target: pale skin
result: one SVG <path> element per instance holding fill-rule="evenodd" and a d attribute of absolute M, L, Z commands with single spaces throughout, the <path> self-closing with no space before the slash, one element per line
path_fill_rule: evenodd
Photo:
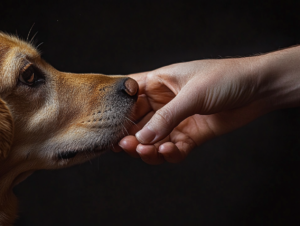
<path fill-rule="evenodd" d="M 139 83 L 140 90 L 133 120 L 137 122 L 129 131 L 129 135 L 124 137 L 113 150 L 117 152 L 123 150 L 133 157 L 139 157 L 148 164 L 159 164 L 165 162 L 177 163 L 185 159 L 192 149 L 210 139 L 236 129 L 252 121 L 260 116 L 276 109 L 300 106 L 299 102 L 300 90 L 300 47 L 294 47 L 262 55 L 250 57 L 212 60 L 201 60 L 170 65 L 148 72 L 129 75 Z"/>

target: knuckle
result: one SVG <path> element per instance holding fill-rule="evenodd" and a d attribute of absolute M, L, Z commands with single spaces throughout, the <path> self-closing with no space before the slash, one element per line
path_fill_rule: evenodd
<path fill-rule="evenodd" d="M 151 71 L 147 73 L 147 80 L 153 81 L 157 80 L 157 73 L 154 69 L 154 71 Z"/>
<path fill-rule="evenodd" d="M 166 74 L 165 75 L 164 70 L 160 69 L 156 69 L 156 70 L 148 72 L 147 77 L 147 82 L 154 82 L 160 84 L 164 84 L 164 79 L 165 81 L 168 76 L 168 74 Z"/>
<path fill-rule="evenodd" d="M 169 109 L 165 108 L 164 109 L 160 109 L 157 111 L 156 112 L 156 118 L 158 123 L 162 123 L 168 126 L 174 125 L 173 124 L 173 115 L 171 111 Z"/>
<path fill-rule="evenodd" d="M 186 157 L 192 149 L 198 145 L 189 137 L 187 138 L 185 144 L 186 142 L 185 153 L 184 151 Z"/>

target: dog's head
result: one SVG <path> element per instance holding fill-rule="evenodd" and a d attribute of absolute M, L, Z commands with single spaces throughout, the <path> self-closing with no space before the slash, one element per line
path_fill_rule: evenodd
<path fill-rule="evenodd" d="M 133 106 L 137 99 L 138 85 L 134 80 L 123 76 L 107 76 L 99 74 L 72 74 L 58 71 L 41 59 L 39 52 L 30 44 L 15 37 L 0 33 L 0 144 L 6 148 L 0 148 L 0 176 L 15 170 L 14 177 L 22 173 L 42 169 L 50 169 L 63 167 L 82 162 L 96 156 L 101 152 L 109 148 L 121 138 L 125 133 Z"/>

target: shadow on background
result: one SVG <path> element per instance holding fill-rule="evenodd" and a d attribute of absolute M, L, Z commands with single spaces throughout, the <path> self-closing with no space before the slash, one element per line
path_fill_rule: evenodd
<path fill-rule="evenodd" d="M 229 225 L 300 225 L 299 205 L 300 137 L 300 122 L 299 109 L 287 109 L 268 114 L 238 130 L 210 141 L 195 149 L 184 162 L 175 165 L 166 163 L 159 166 L 150 166 L 123 153 L 119 154 L 108 152 L 101 157 L 85 164 L 62 170 L 37 172 L 14 189 L 20 201 L 20 217 L 16 225 L 126 225 Z M 23 1 L 19 3 L 1 0 L 0 4 L 1 10 L 0 30 L 18 35 L 25 38 L 31 26 L 35 23 L 31 36 L 38 31 L 36 43 L 44 42 L 40 47 L 44 59 L 59 70 L 78 73 L 85 72 L 93 72 L 109 74 L 125 74 L 150 70 L 169 64 L 199 59 L 245 56 L 272 51 L 298 44 L 300 40 L 300 1 L 285 0 L 280 3 L 268 0 L 259 2 L 233 1 L 146 1 L 83 1 L 78 3 L 73 1 L 56 2 L 36 1 Z"/>

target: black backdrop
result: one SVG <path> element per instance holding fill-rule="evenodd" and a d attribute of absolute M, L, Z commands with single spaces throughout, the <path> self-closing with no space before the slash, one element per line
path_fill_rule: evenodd
<path fill-rule="evenodd" d="M 175 165 L 166 163 L 158 166 L 150 166 L 123 153 L 108 152 L 98 159 L 68 169 L 36 172 L 24 182 L 17 186 L 14 190 L 20 201 L 20 217 L 16 225 L 139 225 L 300 225 L 299 203 L 300 153 L 300 118 L 298 109 L 285 109 L 264 116 L 238 130 L 210 141 L 195 149 L 184 162 Z M 244 56 L 271 51 L 300 43 L 300 1 L 285 0 L 280 2 L 267 0 L 257 2 L 253 1 L 162 1 L 131 1 L 127 0 L 95 1 L 62 1 L 58 3 L 42 1 L 0 1 L 0 30 L 11 33 L 17 33 L 25 39 L 31 26 L 35 23 L 31 36 L 38 31 L 36 44 L 43 42 L 40 48 L 46 60 L 59 70 L 75 72 L 93 72 L 109 74 L 125 74 L 149 70 L 173 63 L 208 58 L 219 58 L 231 56 Z"/>

